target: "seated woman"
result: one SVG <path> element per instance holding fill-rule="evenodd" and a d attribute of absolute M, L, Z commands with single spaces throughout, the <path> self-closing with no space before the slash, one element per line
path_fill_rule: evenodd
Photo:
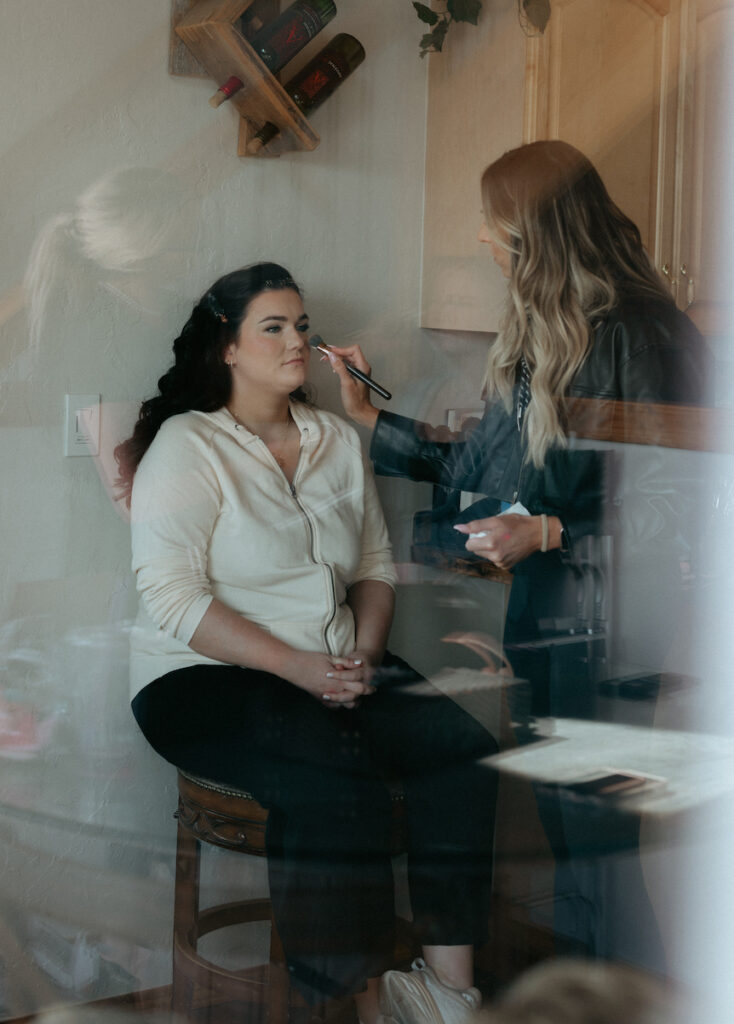
<path fill-rule="evenodd" d="M 146 738 L 163 757 L 185 771 L 250 791 L 268 808 L 267 844 L 272 903 L 293 980 L 311 1002 L 354 994 L 363 1024 L 378 1020 L 378 980 L 392 962 L 394 901 L 390 853 L 391 798 L 385 781 L 398 776 L 404 784 L 408 817 L 410 890 L 414 920 L 426 956 L 416 972 L 435 1019 L 470 1012 L 480 1001 L 472 985 L 472 948 L 487 936 L 495 795 L 494 774 L 476 760 L 497 751 L 495 739 L 453 703 L 437 695 L 402 661 L 384 652 L 393 608 L 394 567 L 375 485 L 353 427 L 311 405 L 303 391 L 309 362 L 308 321 L 299 289 L 285 268 L 267 262 L 238 270 L 218 280 L 199 301 L 174 345 L 175 363 L 159 382 L 160 393 L 144 403 L 133 435 L 116 453 L 131 504 L 133 561 L 141 603 L 131 651 L 133 712 Z"/>

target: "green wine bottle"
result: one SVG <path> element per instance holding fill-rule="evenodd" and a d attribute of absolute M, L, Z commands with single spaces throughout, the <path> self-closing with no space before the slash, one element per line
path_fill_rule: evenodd
<path fill-rule="evenodd" d="M 322 104 L 334 91 L 364 60 L 365 50 L 356 38 L 342 32 L 323 48 L 284 88 L 292 100 L 304 114 L 310 113 Z M 258 152 L 279 133 L 279 127 L 268 121 L 247 144 L 247 152 L 252 155 Z"/>
<path fill-rule="evenodd" d="M 335 0 L 297 0 L 273 21 L 263 27 L 252 40 L 251 44 L 257 54 L 272 73 L 276 73 L 304 47 L 336 14 Z"/>

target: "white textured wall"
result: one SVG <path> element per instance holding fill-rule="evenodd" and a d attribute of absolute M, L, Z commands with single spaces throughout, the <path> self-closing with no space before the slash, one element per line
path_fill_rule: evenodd
<path fill-rule="evenodd" d="M 323 140 L 317 151 L 269 160 L 238 160 L 234 110 L 208 106 L 209 81 L 168 76 L 169 0 L 2 0 L 0 173 L 4 242 L 0 250 L 0 518 L 3 536 L 0 581 L 0 787 L 8 864 L 0 900 L 12 925 L 0 943 L 0 1008 L 19 1015 L 54 1000 L 56 992 L 34 965 L 68 924 L 68 989 L 89 996 L 166 982 L 168 975 L 172 810 L 171 771 L 156 761 L 135 731 L 127 706 L 126 621 L 133 609 L 127 524 L 109 498 L 111 446 L 129 430 L 137 408 L 169 361 L 171 343 L 200 292 L 220 274 L 261 257 L 281 261 L 304 284 L 313 327 L 331 342 L 360 339 L 373 361 L 375 376 L 392 386 L 401 412 L 420 412 L 474 401 L 456 378 L 457 359 L 482 364 L 481 341 L 455 339 L 447 356 L 445 338 L 418 328 L 427 64 L 417 57 L 421 27 L 410 4 L 401 0 L 339 0 L 339 17 L 324 35 L 349 31 L 365 44 L 367 61 L 313 119 Z M 103 459 L 62 458 L 62 407 L 65 392 L 102 394 Z M 429 490 L 396 483 L 384 489 L 399 554 L 404 558 L 410 512 L 429 501 Z M 77 230 L 57 231 L 52 251 L 36 251 L 53 218 L 84 214 L 97 248 L 82 259 Z M 32 254 L 37 267 L 52 274 L 45 301 L 33 312 L 20 285 Z M 322 404 L 336 407 L 333 384 L 318 363 L 314 374 Z M 93 188 L 107 189 L 107 200 L 89 200 Z M 95 986 L 84 989 L 88 961 Z M 411 625 L 420 633 L 420 612 Z"/>

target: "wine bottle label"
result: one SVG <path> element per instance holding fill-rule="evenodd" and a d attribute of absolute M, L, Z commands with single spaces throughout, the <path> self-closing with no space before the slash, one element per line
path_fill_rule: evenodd
<path fill-rule="evenodd" d="M 303 93 L 307 96 L 309 100 L 313 100 L 319 93 L 334 83 L 332 77 L 325 72 L 323 68 L 316 68 L 303 81 L 299 83 L 298 89 L 299 93 Z M 326 62 L 331 66 L 335 73 L 338 80 L 340 80 L 344 77 L 331 62 Z"/>
<path fill-rule="evenodd" d="M 304 5 L 284 24 L 268 39 L 265 46 L 276 55 L 277 63 L 281 66 L 298 53 L 320 30 L 323 26 L 322 21 L 317 12 Z"/>
<path fill-rule="evenodd" d="M 349 75 L 349 68 L 339 64 L 331 53 L 323 53 L 305 77 L 297 81 L 295 92 L 298 97 L 299 106 L 304 103 L 310 108 L 326 99 L 341 81 Z"/>

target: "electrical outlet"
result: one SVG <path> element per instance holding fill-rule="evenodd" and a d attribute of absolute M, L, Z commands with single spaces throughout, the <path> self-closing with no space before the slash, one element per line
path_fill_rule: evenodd
<path fill-rule="evenodd" d="M 99 454 L 100 395 L 65 395 L 64 456 L 93 456 Z"/>

